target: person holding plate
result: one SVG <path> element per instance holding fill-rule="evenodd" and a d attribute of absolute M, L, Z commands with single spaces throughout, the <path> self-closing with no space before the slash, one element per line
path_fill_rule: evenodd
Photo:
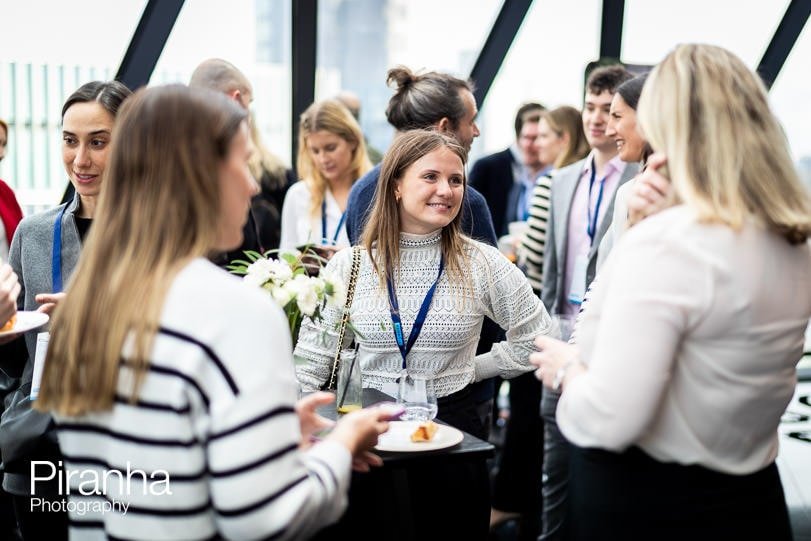
<path fill-rule="evenodd" d="M 68 97 L 62 109 L 62 155 L 64 167 L 76 193 L 70 202 L 23 219 L 16 231 L 11 244 L 9 262 L 19 278 L 21 286 L 17 309 L 29 311 L 38 310 L 47 314 L 64 298 L 63 290 L 71 277 L 95 213 L 97 200 L 102 188 L 115 117 L 121 104 L 131 93 L 123 83 L 94 81 L 83 85 Z M 36 330 L 24 333 L 24 338 L 6 344 L 0 355 L 15 376 L 21 376 L 21 385 L 12 395 L 0 423 L 0 447 L 5 469 L 3 488 L 14 496 L 17 518 L 24 539 L 67 539 L 67 514 L 63 512 L 45 513 L 32 513 L 30 483 L 30 461 L 35 460 L 58 462 L 61 458 L 51 416 L 30 409 L 33 375 L 38 343 Z M 37 497 L 59 501 L 57 479 L 49 483 L 42 483 Z"/>
<path fill-rule="evenodd" d="M 324 100 L 310 105 L 301 116 L 299 128 L 297 170 L 301 179 L 288 190 L 283 204 L 280 249 L 290 250 L 309 244 L 319 247 L 319 253 L 330 255 L 338 248 L 350 245 L 345 226 L 345 211 L 349 192 L 356 180 L 372 168 L 360 126 L 346 107 L 336 100 Z"/>
<path fill-rule="evenodd" d="M 239 246 L 255 185 L 248 163 L 252 149 L 246 111 L 219 92 L 175 85 L 140 90 L 124 104 L 116 126 L 106 183 L 94 225 L 67 294 L 55 314 L 37 409 L 54 412 L 71 493 L 71 537 L 167 539 L 304 539 L 339 517 L 345 508 L 353 459 L 361 471 L 382 461 L 367 452 L 386 429 L 391 412 L 379 407 L 361 410 L 343 417 L 319 443 L 311 442 L 315 432 L 329 425 L 314 410 L 333 398 L 319 393 L 297 402 L 289 333 L 283 312 L 268 295 L 214 265 L 207 257 Z M 88 469 L 106 482 L 88 489 Z M 119 503 L 110 510 L 91 506 L 98 501 Z M 150 472 L 142 477 L 128 472 Z"/>

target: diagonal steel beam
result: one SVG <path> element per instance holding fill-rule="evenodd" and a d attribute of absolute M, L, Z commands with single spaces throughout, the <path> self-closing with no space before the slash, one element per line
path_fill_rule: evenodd
<path fill-rule="evenodd" d="M 479 108 L 481 107 L 525 17 L 532 4 L 532 0 L 504 0 L 501 9 L 485 42 L 471 72 L 470 78 L 475 82 L 476 88 L 474 95 Z"/>
<path fill-rule="evenodd" d="M 115 78 L 134 90 L 147 84 L 151 76 L 185 0 L 149 0 L 142 14 L 141 18 L 122 61 Z"/>
<path fill-rule="evenodd" d="M 291 90 L 292 102 L 291 145 L 292 152 L 291 161 L 294 168 L 296 163 L 299 117 L 314 100 L 315 96 L 315 85 L 317 42 L 317 22 L 318 0 L 292 0 L 292 86 Z"/>
<path fill-rule="evenodd" d="M 623 29 L 625 0 L 603 0 L 601 24 L 600 49 L 600 58 L 613 58 L 619 60 L 621 57 L 621 52 Z"/>
<path fill-rule="evenodd" d="M 811 0 L 792 0 L 787 9 L 758 66 L 757 71 L 766 85 L 770 90 L 795 43 L 802 31 L 811 13 Z"/>

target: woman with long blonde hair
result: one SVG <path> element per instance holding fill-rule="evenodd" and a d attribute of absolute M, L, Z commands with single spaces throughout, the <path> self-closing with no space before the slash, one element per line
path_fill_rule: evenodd
<path fill-rule="evenodd" d="M 671 207 L 642 220 L 624 235 L 599 273 L 577 329 L 577 347 L 539 336 L 532 359 L 546 385 L 564 389 L 556 412 L 560 430 L 573 443 L 569 484 L 570 536 L 574 539 L 644 539 L 748 538 L 788 540 L 792 538 L 783 491 L 775 463 L 778 447 L 777 425 L 795 390 L 797 361 L 802 357 L 805 330 L 811 311 L 811 246 L 811 201 L 794 168 L 785 137 L 769 105 L 763 82 L 740 59 L 722 48 L 708 45 L 677 46 L 648 76 L 638 107 L 638 119 L 651 147 L 665 159 L 668 167 L 655 166 L 672 181 Z"/>
<path fill-rule="evenodd" d="M 71 512 L 71 531 L 73 536 L 130 537 L 173 539 L 204 538 L 304 537 L 338 518 L 343 511 L 353 455 L 361 458 L 386 428 L 385 414 L 375 408 L 344 417 L 324 441 L 309 448 L 315 406 L 324 401 L 317 396 L 297 404 L 287 319 L 269 297 L 213 265 L 206 256 L 238 246 L 255 184 L 248 167 L 251 146 L 245 110 L 218 92 L 179 86 L 142 89 L 125 103 L 116 126 L 105 189 L 98 207 L 97 220 L 65 298 L 55 314 L 37 409 L 53 412 L 59 425 L 70 500 L 87 513 Z M 88 489 L 88 469 L 105 482 Z M 107 508 L 89 505 L 100 500 L 118 504 Z"/>
<path fill-rule="evenodd" d="M 360 126 L 346 107 L 335 99 L 313 103 L 302 115 L 299 126 L 297 172 L 301 180 L 288 191 L 282 211 L 282 227 L 280 248 L 289 250 L 307 243 L 329 248 L 349 246 L 345 225 L 345 213 L 349 192 L 354 182 L 372 168 Z"/>

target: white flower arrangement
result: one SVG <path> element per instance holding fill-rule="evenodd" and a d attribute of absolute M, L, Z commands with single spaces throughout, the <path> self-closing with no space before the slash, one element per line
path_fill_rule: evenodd
<path fill-rule="evenodd" d="M 232 273 L 242 275 L 245 281 L 267 291 L 282 308 L 287 316 L 293 342 L 295 346 L 303 318 L 308 317 L 315 321 L 321 319 L 323 310 L 327 306 L 343 307 L 346 296 L 345 284 L 336 273 L 326 272 L 321 265 L 317 276 L 311 276 L 307 271 L 313 269 L 312 261 L 323 263 L 323 259 L 309 252 L 283 252 L 278 254 L 278 259 L 271 258 L 269 253 L 264 255 L 251 251 L 245 251 L 246 260 L 235 260 L 227 267 Z"/>

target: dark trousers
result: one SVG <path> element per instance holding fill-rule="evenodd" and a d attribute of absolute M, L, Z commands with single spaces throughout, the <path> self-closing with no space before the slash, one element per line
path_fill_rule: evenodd
<path fill-rule="evenodd" d="M 563 539 L 563 530 L 566 518 L 567 496 L 567 487 L 569 475 L 569 462 L 570 444 L 560 432 L 557 425 L 555 414 L 560 393 L 544 387 L 541 402 L 541 412 L 544 428 L 544 449 L 542 487 L 542 533 L 538 541 L 550 541 Z"/>
<path fill-rule="evenodd" d="M 568 540 L 681 540 L 760 539 L 774 541 L 791 541 L 792 535 L 784 495 L 778 472 L 774 463 L 750 475 L 730 475 L 702 467 L 659 462 L 635 447 L 621 453 L 572 447 L 571 451 L 569 494 L 569 513 L 566 524 Z"/>
<path fill-rule="evenodd" d="M 543 385 L 535 376 L 532 371 L 509 381 L 510 389 L 509 394 L 510 414 L 507 424 L 497 472 L 493 480 L 493 507 L 498 510 L 521 513 L 521 538 L 535 539 L 539 532 L 539 512 L 541 508 L 541 476 L 543 460 L 543 423 L 539 410 Z"/>
<path fill-rule="evenodd" d="M 12 541 L 16 541 L 20 539 L 19 534 L 12 496 L 4 491 L 0 487 L 0 539 Z"/>
<path fill-rule="evenodd" d="M 23 541 L 38 541 L 42 540 L 55 541 L 68 541 L 68 512 L 49 512 L 36 509 L 32 510 L 30 497 L 24 496 L 13 496 L 14 502 L 14 507 Z M 63 497 L 52 497 L 38 497 L 53 502 L 63 502 Z M 68 501 L 65 496 L 64 501 Z"/>

